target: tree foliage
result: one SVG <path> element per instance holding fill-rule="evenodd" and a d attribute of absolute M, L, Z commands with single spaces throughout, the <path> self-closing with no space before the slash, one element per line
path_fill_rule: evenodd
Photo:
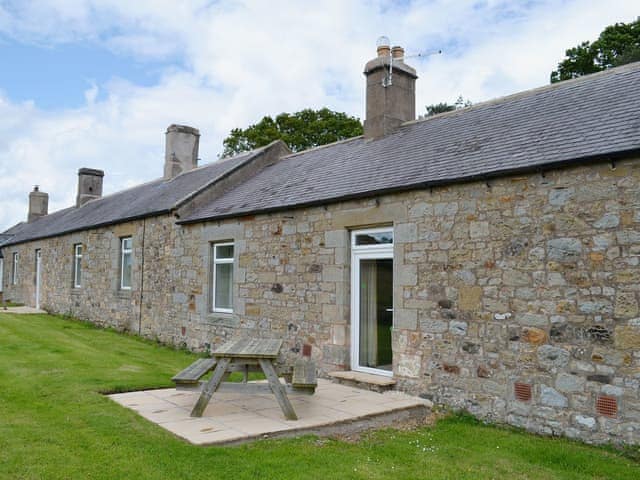
<path fill-rule="evenodd" d="M 222 156 L 226 157 L 267 145 L 276 139 L 281 139 L 295 152 L 349 138 L 363 134 L 363 128 L 359 119 L 340 112 L 335 112 L 326 108 L 318 110 L 308 109 L 293 113 L 282 113 L 273 118 L 269 116 L 263 117 L 261 121 L 244 129 L 238 128 L 233 129 L 223 142 L 224 150 Z"/>
<path fill-rule="evenodd" d="M 426 106 L 426 117 L 428 117 L 442 113 L 452 111 L 471 106 L 472 102 L 466 98 L 466 100 L 461 96 L 459 96 L 454 104 L 448 104 L 447 102 L 443 102 Z"/>
<path fill-rule="evenodd" d="M 558 69 L 552 72 L 550 77 L 551 83 L 562 81 L 601 71 L 613 67 L 640 60 L 640 17 L 635 21 L 627 24 L 619 23 L 606 27 L 601 33 L 598 39 L 592 43 L 585 41 L 570 49 L 566 50 L 566 58 L 558 64 Z"/>
<path fill-rule="evenodd" d="M 455 105 L 451 105 L 445 102 L 434 104 L 426 106 L 427 116 L 432 116 L 438 114 L 447 112 L 455 110 Z"/>

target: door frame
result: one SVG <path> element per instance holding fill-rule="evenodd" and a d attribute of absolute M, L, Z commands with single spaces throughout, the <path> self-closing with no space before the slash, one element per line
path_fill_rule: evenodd
<path fill-rule="evenodd" d="M 369 367 L 359 365 L 360 347 L 360 290 L 359 286 L 360 268 L 360 260 L 383 259 L 394 259 L 394 244 L 381 244 L 358 246 L 355 243 L 356 235 L 370 233 L 393 232 L 393 226 L 388 227 L 374 228 L 351 231 L 351 312 L 350 316 L 351 322 L 351 344 L 350 348 L 351 358 L 351 370 L 366 373 L 389 377 L 393 377 L 393 370 L 390 371 Z"/>
<path fill-rule="evenodd" d="M 40 301 L 41 279 L 41 249 L 35 249 L 35 267 L 36 273 L 35 271 L 36 276 L 35 295 L 35 308 L 38 309 L 40 308 Z"/>

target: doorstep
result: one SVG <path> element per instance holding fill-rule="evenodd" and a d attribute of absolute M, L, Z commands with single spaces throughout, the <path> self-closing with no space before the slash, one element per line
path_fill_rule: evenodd
<path fill-rule="evenodd" d="M 388 391 L 393 389 L 396 383 L 394 379 L 390 377 L 354 371 L 334 371 L 327 374 L 336 383 L 352 386 L 378 392 Z"/>

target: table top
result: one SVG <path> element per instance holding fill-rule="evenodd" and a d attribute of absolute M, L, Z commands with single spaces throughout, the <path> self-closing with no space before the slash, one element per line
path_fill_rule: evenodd
<path fill-rule="evenodd" d="M 213 357 L 220 358 L 277 358 L 283 342 L 281 339 L 241 339 L 228 342 L 221 346 L 211 353 Z"/>

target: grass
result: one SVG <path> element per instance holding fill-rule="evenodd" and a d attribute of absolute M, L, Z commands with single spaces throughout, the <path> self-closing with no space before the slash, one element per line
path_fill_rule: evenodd
<path fill-rule="evenodd" d="M 0 313 L 0 478 L 15 479 L 99 478 L 262 479 L 379 479 L 383 478 L 406 479 L 640 479 L 640 464 L 611 449 L 591 447 L 567 440 L 542 438 L 509 429 L 486 426 L 464 416 L 446 418 L 433 426 L 410 431 L 386 430 L 366 435 L 357 443 L 311 437 L 295 439 L 262 441 L 238 447 L 197 447 L 189 445 L 103 396 L 98 392 L 170 386 L 169 378 L 193 360 L 193 355 L 85 324 L 47 315 L 15 315 Z"/>
<path fill-rule="evenodd" d="M 13 302 L 9 300 L 5 302 L 0 302 L 0 307 L 21 307 L 25 305 L 22 303 Z"/>

